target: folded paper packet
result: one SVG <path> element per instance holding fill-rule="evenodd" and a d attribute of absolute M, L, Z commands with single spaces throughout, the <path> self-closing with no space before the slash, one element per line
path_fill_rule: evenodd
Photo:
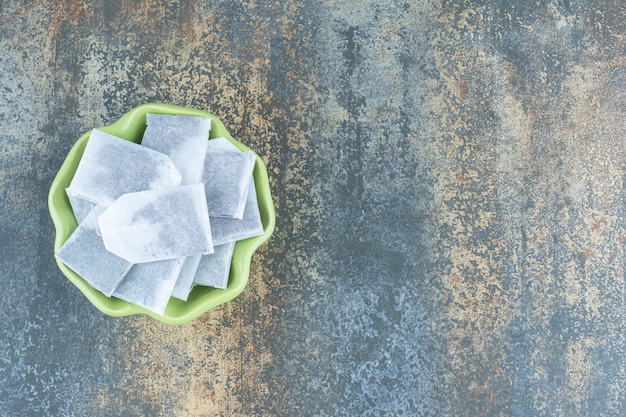
<path fill-rule="evenodd" d="M 210 146 L 206 154 L 205 165 L 202 180 L 204 184 L 208 203 L 209 215 L 213 217 L 222 217 L 236 219 L 242 219 L 244 213 L 246 200 L 252 177 L 255 161 L 255 157 L 253 151 L 241 152 L 235 146 L 236 151 L 221 151 Z"/>
<path fill-rule="evenodd" d="M 84 279 L 92 287 L 102 292 L 105 296 L 109 297 L 132 267 L 131 263 L 105 249 L 102 239 L 97 230 L 96 217 L 99 212 L 103 211 L 104 207 L 98 206 L 82 220 L 78 226 L 54 256 Z"/>
<path fill-rule="evenodd" d="M 184 259 L 180 258 L 178 259 L 143 263 L 134 265 L 115 290 L 113 296 L 135 304 L 162 315 L 169 301 L 171 294 L 184 263 Z"/>
<path fill-rule="evenodd" d="M 190 185 L 129 193 L 122 196 L 107 208 L 98 218 L 99 227 L 106 249 L 129 262 L 136 263 L 151 262 L 177 258 L 191 255 L 213 253 L 213 246 L 203 184 Z"/>
<path fill-rule="evenodd" d="M 223 289 L 227 288 L 228 281 L 233 252 L 235 245 L 235 241 L 214 247 L 216 251 L 212 254 L 202 256 L 193 283 L 195 285 L 209 286 Z"/>
<path fill-rule="evenodd" d="M 100 205 L 108 206 L 125 193 L 175 186 L 181 184 L 181 174 L 168 156 L 161 153 L 96 129 L 94 129 L 87 144 L 69 188 L 69 193 Z"/>
<path fill-rule="evenodd" d="M 250 172 L 250 184 L 247 192 L 242 219 L 229 218 L 214 216 L 210 216 L 213 245 L 220 245 L 261 235 L 263 234 L 263 227 L 259 209 L 254 181 L 252 174 Z M 243 153 L 226 138 L 222 137 L 209 140 L 209 152 L 220 152 Z"/>
<path fill-rule="evenodd" d="M 181 185 L 201 183 L 211 126 L 211 119 L 207 117 L 193 116 L 154 114 L 147 114 L 147 127 L 143 135 L 141 145 L 165 154 L 171 159 L 182 176 Z M 172 295 L 182 297 L 186 300 L 188 294 L 182 288 L 190 287 L 196 272 L 202 254 L 184 257 L 184 264 L 176 282 Z M 169 262 L 178 262 L 178 260 L 172 260 Z"/>
<path fill-rule="evenodd" d="M 147 114 L 147 126 L 142 139 L 141 145 L 167 155 L 182 175 L 181 185 L 201 183 L 211 126 L 211 119 L 207 117 L 191 116 L 178 116 L 158 114 Z"/>
<path fill-rule="evenodd" d="M 172 296 L 181 300 L 186 301 L 192 288 L 194 279 L 197 273 L 197 270 L 201 260 L 205 256 L 211 256 L 213 254 L 207 255 L 198 254 L 186 257 L 184 265 L 179 275 L 174 288 L 172 292 Z M 215 254 L 218 248 L 214 246 L 214 253 Z"/>
<path fill-rule="evenodd" d="M 72 191 L 68 188 L 66 188 L 66 193 L 68 197 L 72 210 L 77 221 L 77 223 L 81 223 L 84 218 L 88 216 L 97 205 L 81 197 Z"/>

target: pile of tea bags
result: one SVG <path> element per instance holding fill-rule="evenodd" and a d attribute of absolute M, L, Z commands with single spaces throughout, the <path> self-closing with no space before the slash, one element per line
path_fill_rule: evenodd
<path fill-rule="evenodd" d="M 212 119 L 203 117 L 149 114 L 141 145 L 122 139 L 99 130 L 93 130 L 70 186 L 66 190 L 72 208 L 78 222 L 78 227 L 55 255 L 61 261 L 107 297 L 113 296 L 141 306 L 158 314 L 163 314 L 171 296 L 186 301 L 194 285 L 226 288 L 236 241 L 264 234 L 252 175 L 256 158 L 252 151 L 242 152 L 224 137 L 209 140 Z"/>

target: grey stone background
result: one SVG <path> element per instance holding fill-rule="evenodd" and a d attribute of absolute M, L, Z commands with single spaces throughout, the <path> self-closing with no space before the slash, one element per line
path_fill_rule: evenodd
<path fill-rule="evenodd" d="M 353 1 L 0 1 L 0 243 L 0 416 L 626 416 L 625 195 L 626 9 L 623 1 Z M 249 285 L 238 298 L 181 327 L 166 326 L 141 315 L 115 319 L 101 314 L 64 277 L 53 262 L 53 229 L 46 203 L 49 186 L 72 144 L 89 129 L 111 123 L 134 106 L 153 101 L 195 107 L 218 115 L 237 139 L 254 149 L 268 165 L 277 216 L 276 234 L 254 256 Z"/>

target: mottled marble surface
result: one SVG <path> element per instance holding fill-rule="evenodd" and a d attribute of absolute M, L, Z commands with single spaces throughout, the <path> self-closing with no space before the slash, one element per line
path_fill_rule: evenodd
<path fill-rule="evenodd" d="M 338 1 L 108 1 L 0 1 L 0 285 L 0 416 L 626 416 L 626 350 L 625 257 L 626 5 L 621 1 Z M 113 122 L 133 106 L 153 101 L 196 107 L 219 115 L 235 138 L 253 148 L 268 165 L 277 216 L 276 234 L 254 257 L 249 285 L 238 298 L 181 327 L 166 326 L 146 317 L 109 318 L 98 311 L 62 276 L 53 261 L 53 228 L 46 201 L 49 185 L 74 141 L 88 129 Z"/>

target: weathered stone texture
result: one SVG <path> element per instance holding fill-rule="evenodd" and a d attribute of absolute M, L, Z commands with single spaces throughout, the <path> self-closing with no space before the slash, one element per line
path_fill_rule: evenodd
<path fill-rule="evenodd" d="M 2 301 L 0 305 L 0 414 L 43 416 L 240 416 L 249 415 L 306 416 L 626 416 L 625 222 L 626 7 L 622 1 L 337 1 L 102 1 L 0 2 L 0 217 Z M 183 326 L 168 327 L 146 317 L 109 318 L 97 311 L 58 271 L 52 257 L 53 227 L 46 208 L 47 189 L 70 147 L 84 131 L 112 122 L 135 105 L 153 101 L 196 107 L 219 115 L 233 136 L 259 153 L 268 166 L 277 216 L 276 232 L 254 257 L 249 285 L 240 297 Z"/>

